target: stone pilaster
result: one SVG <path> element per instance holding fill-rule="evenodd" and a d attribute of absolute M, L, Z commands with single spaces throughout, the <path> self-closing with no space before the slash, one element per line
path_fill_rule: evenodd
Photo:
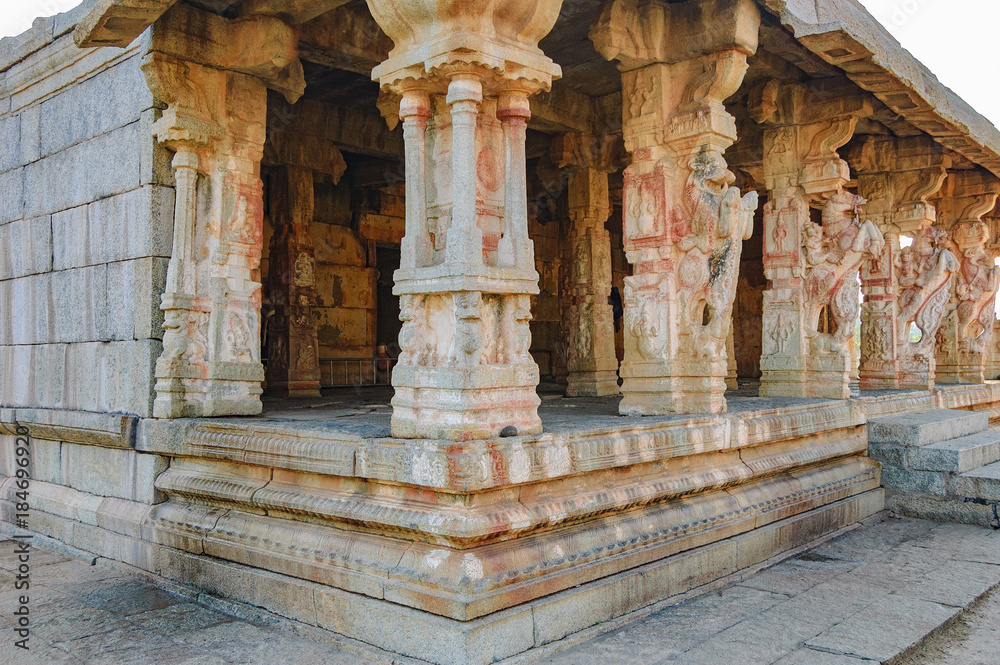
<path fill-rule="evenodd" d="M 808 84 L 770 81 L 751 92 L 750 111 L 755 120 L 764 125 L 764 181 L 770 195 L 764 211 L 764 270 L 770 284 L 764 294 L 761 395 L 846 399 L 850 394 L 852 343 L 858 311 L 857 280 L 863 257 L 883 252 L 884 239 L 876 226 L 857 217 L 864 199 L 844 190 L 850 179 L 849 167 L 836 152 L 852 135 L 858 119 L 872 113 L 870 101 L 853 93 L 850 83 L 819 81 Z M 814 211 L 822 215 L 822 226 L 811 219 Z"/>
<path fill-rule="evenodd" d="M 555 139 L 551 149 L 553 161 L 559 166 L 569 170 L 568 206 L 569 210 L 570 274 L 567 301 L 567 338 L 568 396 L 601 396 L 618 394 L 618 364 L 614 343 L 614 325 L 612 308 L 608 300 L 612 284 L 610 234 L 604 227 L 610 213 L 608 173 L 616 168 L 610 153 L 611 138 L 564 133 Z"/>
<path fill-rule="evenodd" d="M 530 355 L 530 296 L 539 293 L 533 246 L 528 236 L 525 142 L 529 94 L 547 88 L 560 69 L 537 48 L 537 41 L 553 27 L 561 2 L 528 1 L 511 6 L 502 21 L 495 21 L 491 7 L 440 2 L 418 5 L 400 0 L 371 0 L 372 16 L 396 43 L 391 57 L 372 72 L 385 90 L 399 96 L 406 148 L 407 220 L 400 267 L 394 277 L 394 291 L 401 299 L 400 359 L 393 373 L 392 434 L 403 438 L 436 438 L 462 441 L 514 434 L 533 434 L 542 431 L 537 412 L 539 370 Z"/>
<path fill-rule="evenodd" d="M 948 233 L 954 245 L 959 266 L 955 276 L 954 290 L 935 341 L 938 383 L 982 383 L 986 377 L 985 372 L 992 339 L 995 316 L 995 299 L 1000 280 L 1000 270 L 993 263 L 997 255 L 996 232 L 982 218 L 994 209 L 1000 190 L 1000 181 L 991 174 L 977 168 L 976 170 L 950 172 L 939 199 L 935 201 L 939 211 L 938 225 Z"/>
<path fill-rule="evenodd" d="M 266 87 L 278 88 L 293 102 L 304 89 L 301 66 L 295 56 L 294 29 L 273 18 L 229 20 L 183 5 L 167 11 L 154 28 L 151 48 L 142 66 L 152 93 L 168 106 L 152 130 L 161 144 L 175 152 L 173 163 L 176 177 L 174 235 L 166 288 L 160 304 L 164 312 L 164 350 L 156 364 L 154 416 L 164 418 L 255 414 L 261 412 L 260 394 L 264 371 L 260 360 L 261 254 L 263 214 L 260 163 L 265 139 Z M 171 28 L 183 23 L 184 31 Z"/>
<path fill-rule="evenodd" d="M 863 294 L 861 340 L 860 385 L 862 389 L 933 388 L 935 375 L 934 342 L 951 290 L 951 279 L 957 265 L 945 233 L 932 228 L 937 218 L 935 207 L 927 201 L 942 187 L 951 161 L 930 137 L 872 137 L 868 138 L 851 157 L 857 170 L 859 195 L 867 199 L 865 214 L 883 232 L 886 242 L 883 251 L 864 260 L 861 273 Z M 919 329 L 919 339 L 910 340 L 911 323 Z M 906 236 L 912 244 L 901 248 L 900 236 Z"/>
<path fill-rule="evenodd" d="M 736 139 L 736 124 L 721 102 L 738 90 L 747 68 L 746 57 L 756 51 L 760 17 L 755 3 L 743 0 L 694 0 L 673 4 L 616 0 L 604 4 L 589 35 L 604 58 L 617 60 L 622 71 L 624 138 L 633 160 L 624 177 L 624 243 L 634 274 L 625 281 L 625 358 L 620 372 L 623 378 L 621 413 L 632 415 L 675 413 L 720 413 L 726 410 L 727 342 L 743 239 L 752 234 L 752 217 L 758 201 L 755 191 L 742 198 L 722 154 Z"/>

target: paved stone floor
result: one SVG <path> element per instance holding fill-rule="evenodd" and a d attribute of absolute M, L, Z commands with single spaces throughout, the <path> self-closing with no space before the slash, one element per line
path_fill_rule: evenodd
<path fill-rule="evenodd" d="M 215 418 L 213 422 L 246 426 L 257 424 L 280 424 L 284 427 L 335 431 L 348 435 L 372 438 L 391 436 L 390 429 L 392 388 L 385 386 L 369 386 L 357 388 L 342 388 L 324 389 L 320 398 L 285 398 L 263 397 L 263 414 L 249 417 Z M 688 414 L 676 414 L 657 416 L 621 416 L 617 410 L 622 396 L 568 398 L 564 396 L 564 387 L 553 385 L 540 385 L 538 391 L 541 400 L 539 414 L 545 433 L 598 431 L 641 424 L 645 426 L 694 418 Z M 835 403 L 839 401 L 810 398 L 758 397 L 758 382 L 741 382 L 740 389 L 726 391 L 728 414 L 766 409 Z M 855 392 L 854 397 L 871 397 L 906 393 L 923 394 L 927 391 L 899 390 Z"/>
<path fill-rule="evenodd" d="M 1000 660 L 1000 590 L 986 593 L 1000 582 L 1000 533 L 968 526 L 937 524 L 920 520 L 888 518 L 847 533 L 750 576 L 653 613 L 559 653 L 545 652 L 541 662 L 553 665 L 660 665 L 853 665 L 890 660 L 932 635 L 903 658 L 905 665 L 996 665 Z M 376 662 L 335 648 L 326 636 L 263 613 L 231 607 L 242 619 L 196 602 L 196 598 L 167 592 L 144 579 L 97 561 L 96 565 L 41 548 L 31 556 L 31 652 L 14 648 L 15 611 L 19 592 L 14 589 L 16 562 L 13 542 L 0 540 L 0 664 L 74 663 L 92 665 L 212 665 L 228 663 L 290 665 L 360 665 Z"/>

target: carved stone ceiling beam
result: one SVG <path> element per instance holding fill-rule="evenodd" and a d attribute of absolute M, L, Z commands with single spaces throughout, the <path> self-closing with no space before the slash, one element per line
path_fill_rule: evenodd
<path fill-rule="evenodd" d="M 347 4 L 350 0 L 247 0 L 240 6 L 240 15 L 260 15 L 277 17 L 293 25 L 301 25 L 326 13 Z"/>
<path fill-rule="evenodd" d="M 373 68 L 385 60 L 393 46 L 392 40 L 386 35 L 363 6 L 347 5 L 336 8 L 302 25 L 300 29 L 300 51 L 302 59 L 326 66 L 369 76 Z"/>
<path fill-rule="evenodd" d="M 314 136 L 324 141 L 328 141 L 345 151 L 383 158 L 402 157 L 404 150 L 401 131 L 390 131 L 374 109 L 369 113 L 354 109 L 326 104 L 313 100 L 305 99 L 292 106 L 272 95 L 268 101 L 268 121 L 269 133 L 279 132 L 302 137 Z"/>

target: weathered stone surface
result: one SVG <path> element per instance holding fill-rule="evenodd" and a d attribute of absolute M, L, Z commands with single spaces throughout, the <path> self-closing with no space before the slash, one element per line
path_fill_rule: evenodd
<path fill-rule="evenodd" d="M 965 525 L 973 525 L 989 529 L 993 521 L 991 506 L 958 501 L 953 497 L 944 497 L 899 493 L 890 493 L 886 501 L 886 507 L 897 515 Z"/>
<path fill-rule="evenodd" d="M 35 343 L 54 343 L 108 341 L 113 340 L 109 327 L 109 320 L 112 312 L 109 308 L 107 282 L 108 265 L 101 264 L 89 267 L 55 272 L 45 282 L 51 290 L 48 298 L 39 298 L 31 305 L 39 309 L 45 303 L 45 309 L 50 312 L 52 333 L 48 339 L 39 339 Z M 121 307 L 119 303 L 114 303 L 115 308 Z"/>
<path fill-rule="evenodd" d="M 137 422 L 136 418 L 117 414 L 71 411 L 55 409 L 17 408 L 0 408 L 0 432 L 14 434 L 14 422 L 28 427 L 32 437 L 89 445 L 125 448 L 134 447 Z"/>
<path fill-rule="evenodd" d="M 940 472 L 921 471 L 889 468 L 887 467 L 882 469 L 882 475 L 886 486 L 903 492 L 939 496 L 945 496 L 947 492 L 947 474 Z"/>
<path fill-rule="evenodd" d="M 4 247 L 7 251 L 0 252 L 0 280 L 7 280 L 24 276 L 49 272 L 52 268 L 52 250 L 51 223 L 50 217 L 45 216 L 15 221 L 5 225 L 0 225 L 0 247 Z"/>
<path fill-rule="evenodd" d="M 146 186 L 52 215 L 53 270 L 61 270 L 147 257 L 169 257 L 170 251 L 173 202 L 173 190 L 156 186 Z"/>
<path fill-rule="evenodd" d="M 909 468 L 932 471 L 965 472 L 990 463 L 1000 460 L 1000 432 L 992 430 L 911 449 L 906 452 Z"/>
<path fill-rule="evenodd" d="M 127 450 L 84 446 L 68 443 L 63 445 L 62 458 L 64 467 L 63 474 L 66 483 L 79 491 L 103 497 L 113 497 L 150 504 L 157 503 L 163 499 L 154 486 L 154 479 L 167 468 L 167 459 L 159 456 Z"/>
<path fill-rule="evenodd" d="M 22 166 L 20 141 L 21 131 L 21 116 L 7 116 L 0 119 L 0 143 L 4 148 L 0 155 L 0 173 Z"/>
<path fill-rule="evenodd" d="M 996 462 L 962 474 L 953 479 L 953 492 L 957 495 L 963 497 L 971 497 L 995 501 L 1000 501 L 1000 462 Z"/>
<path fill-rule="evenodd" d="M 139 68 L 140 56 L 135 55 L 86 79 L 79 81 L 56 96 L 40 104 L 40 156 L 46 157 L 83 141 L 103 135 L 137 121 L 142 111 L 153 106 L 152 94 L 144 83 L 142 73 Z"/>
<path fill-rule="evenodd" d="M 20 159 L 23 164 L 29 164 L 37 160 L 41 153 L 41 105 L 36 104 L 21 110 L 19 114 L 20 122 Z"/>
<path fill-rule="evenodd" d="M 884 418 L 873 419 L 868 424 L 870 442 L 891 443 L 907 446 L 921 446 L 940 442 L 981 432 L 988 427 L 988 419 L 987 414 L 939 409 Z"/>
<path fill-rule="evenodd" d="M 55 334 L 52 322 L 53 314 L 48 305 L 51 301 L 49 290 L 51 285 L 47 275 L 34 275 L 0 282 L 0 303 L 5 311 L 13 314 L 0 320 L 0 343 L 11 344 L 39 344 L 48 342 Z"/>
<path fill-rule="evenodd" d="M 24 170 L 19 168 L 0 174 L 0 190 L 4 193 L 0 200 L 0 224 L 22 218 L 24 207 Z"/>
<path fill-rule="evenodd" d="M 924 637 L 959 613 L 960 609 L 899 595 L 892 595 L 877 601 L 867 608 L 806 642 L 807 646 L 838 654 L 848 655 L 883 662 L 908 649 Z"/>
<path fill-rule="evenodd" d="M 24 167 L 24 209 L 27 216 L 41 215 L 64 210 L 136 188 L 139 184 L 140 166 L 139 162 L 140 144 L 145 139 L 139 135 L 137 122 L 80 143 Z M 52 187 L 53 183 L 60 183 L 59 187 Z"/>
<path fill-rule="evenodd" d="M 152 367 L 161 348 L 158 340 L 137 340 L 129 342 L 25 345 L 17 346 L 0 346 L 0 403 L 12 406 L 42 407 L 112 413 L 129 413 L 142 416 L 151 416 L 152 392 Z M 36 380 L 40 376 L 53 377 L 44 383 Z"/>

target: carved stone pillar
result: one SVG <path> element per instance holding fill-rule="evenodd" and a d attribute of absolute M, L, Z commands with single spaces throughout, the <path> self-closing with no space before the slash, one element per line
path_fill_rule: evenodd
<path fill-rule="evenodd" d="M 864 212 L 884 234 L 886 241 L 883 251 L 866 259 L 862 267 L 862 288 L 865 299 L 862 309 L 860 383 L 862 389 L 933 388 L 935 373 L 934 342 L 951 290 L 951 278 L 957 266 L 945 233 L 930 227 L 936 220 L 936 210 L 927 200 L 941 188 L 951 162 L 938 145 L 928 137 L 873 137 L 868 138 L 852 156 L 858 175 L 859 194 L 868 200 Z M 910 341 L 911 323 L 919 329 L 919 339 Z M 913 244 L 901 249 L 900 236 L 906 236 Z"/>
<path fill-rule="evenodd" d="M 156 365 L 154 416 L 164 418 L 255 414 L 261 412 L 260 393 L 264 375 L 259 346 L 261 291 L 259 271 L 262 240 L 262 185 L 259 175 L 265 137 L 266 87 L 275 87 L 294 102 L 304 89 L 301 66 L 295 56 L 294 30 L 275 18 L 252 18 L 232 21 L 180 4 L 160 18 L 142 67 L 154 96 L 168 106 L 152 130 L 161 144 L 176 152 L 173 162 L 176 178 L 174 240 L 161 307 L 165 313 L 163 352 Z"/>
<path fill-rule="evenodd" d="M 994 208 L 1000 191 L 1000 183 L 993 175 L 979 169 L 970 171 L 954 171 L 950 173 L 937 204 L 939 212 L 938 225 L 949 232 L 959 262 L 953 293 L 936 339 L 937 378 L 939 383 L 981 383 L 986 379 L 985 370 L 991 344 L 995 317 L 995 299 L 1000 280 L 1000 270 L 994 264 L 996 253 L 995 232 L 981 219 Z"/>
<path fill-rule="evenodd" d="M 406 145 L 407 216 L 400 271 L 396 271 L 394 292 L 401 297 L 400 359 L 393 373 L 392 435 L 407 438 L 436 438 L 461 441 L 541 432 L 535 389 L 540 375 L 530 353 L 530 295 L 538 293 L 538 277 L 527 226 L 527 199 L 524 146 L 530 94 L 548 87 L 560 69 L 537 48 L 537 41 L 551 29 L 562 2 L 521 1 L 495 17 L 491 5 L 476 6 L 435 1 L 370 0 L 373 17 L 397 45 L 388 59 L 372 72 L 385 90 L 399 95 Z"/>
<path fill-rule="evenodd" d="M 269 252 L 268 286 L 273 313 L 269 327 L 267 381 L 269 394 L 295 396 L 318 396 L 320 383 L 316 314 L 317 301 L 314 248 L 309 229 L 314 217 L 314 173 L 326 174 L 336 184 L 347 168 L 339 148 L 326 140 L 314 138 L 307 142 L 299 141 L 280 130 L 272 130 L 265 146 L 264 163 L 270 166 L 268 190 L 273 231 Z"/>
<path fill-rule="evenodd" d="M 1000 320 L 993 321 L 993 333 L 986 365 L 985 376 L 987 380 L 994 380 L 1000 378 Z"/>
<path fill-rule="evenodd" d="M 731 323 L 728 334 L 726 344 L 727 354 L 727 369 L 726 384 L 727 390 L 734 390 L 738 389 L 738 366 L 735 353 L 735 344 L 733 328 Z"/>
<path fill-rule="evenodd" d="M 566 391 L 567 396 L 601 396 L 618 394 L 618 363 L 615 351 L 613 311 L 608 299 L 611 292 L 612 276 L 610 235 L 604 226 L 611 212 L 608 188 L 608 172 L 616 169 L 609 153 L 612 139 L 565 133 L 554 140 L 551 149 L 553 161 L 561 168 L 569 168 L 570 265 L 567 322 L 569 332 L 567 346 L 568 383 Z"/>
<path fill-rule="evenodd" d="M 314 307 L 316 303 L 314 250 L 309 230 L 314 208 L 312 171 L 303 167 L 287 166 L 272 169 L 269 190 L 274 230 L 270 245 L 268 278 L 274 315 L 270 325 L 270 343 L 267 371 L 268 394 L 295 396 L 319 396 L 320 376 L 316 322 Z"/>
<path fill-rule="evenodd" d="M 771 81 L 751 91 L 750 114 L 764 126 L 764 179 L 770 195 L 764 211 L 764 270 L 769 282 L 763 301 L 763 342 L 760 396 L 818 397 L 840 399 L 849 398 L 852 361 L 852 342 L 858 310 L 858 273 L 863 257 L 883 251 L 884 240 L 876 225 L 856 218 L 864 199 L 844 190 L 850 178 L 849 167 L 835 152 L 850 139 L 858 119 L 872 113 L 870 101 L 854 95 L 850 85 L 820 81 L 807 84 Z M 813 210 L 822 214 L 822 226 L 811 219 Z"/>
<path fill-rule="evenodd" d="M 598 51 L 607 59 L 616 59 L 622 72 L 624 140 L 633 157 L 624 179 L 624 230 L 626 255 L 633 266 L 633 275 L 625 280 L 625 358 L 620 372 L 623 378 L 621 412 L 632 416 L 672 413 L 720 413 L 726 410 L 727 342 L 743 239 L 752 234 L 752 217 L 757 204 L 756 191 L 742 198 L 722 154 L 736 139 L 736 124 L 721 103 L 739 88 L 747 67 L 746 58 L 756 51 L 760 17 L 756 5 L 748 0 L 693 0 L 676 4 L 616 0 L 604 4 L 590 33 Z"/>

